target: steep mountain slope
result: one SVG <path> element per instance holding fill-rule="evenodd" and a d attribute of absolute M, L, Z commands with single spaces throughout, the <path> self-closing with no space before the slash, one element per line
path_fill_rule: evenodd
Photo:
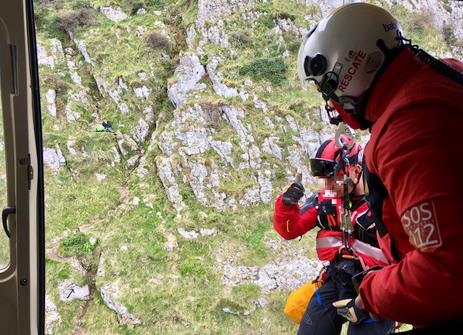
<path fill-rule="evenodd" d="M 334 131 L 324 120 L 321 100 L 315 92 L 301 90 L 295 71 L 296 52 L 303 35 L 311 25 L 333 8 L 349 1 L 253 0 L 106 0 L 40 0 L 36 6 L 44 132 L 46 171 L 47 283 L 48 332 L 56 334 L 280 334 L 294 332 L 295 327 L 281 314 L 288 291 L 316 275 L 320 265 L 313 260 L 313 235 L 291 242 L 284 242 L 272 231 L 272 204 L 275 197 L 291 179 L 296 169 L 302 169 L 308 190 L 316 187 L 307 170 L 308 159 L 322 140 Z M 398 17 L 413 40 L 436 55 L 463 58 L 463 6 L 456 1 L 430 1 L 379 1 Z M 95 132 L 104 118 L 111 121 L 114 132 Z"/>

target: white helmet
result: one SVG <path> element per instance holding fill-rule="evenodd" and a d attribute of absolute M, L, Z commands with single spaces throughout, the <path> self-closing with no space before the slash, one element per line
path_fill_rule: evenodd
<path fill-rule="evenodd" d="M 398 33 L 402 34 L 402 28 L 396 19 L 385 9 L 366 3 L 353 3 L 339 8 L 323 19 L 308 33 L 300 47 L 297 61 L 299 77 L 304 81 L 314 81 L 326 101 L 332 99 L 344 109 L 354 109 L 362 96 L 368 89 L 385 60 L 385 48 L 390 50 L 398 48 L 402 43 Z"/>

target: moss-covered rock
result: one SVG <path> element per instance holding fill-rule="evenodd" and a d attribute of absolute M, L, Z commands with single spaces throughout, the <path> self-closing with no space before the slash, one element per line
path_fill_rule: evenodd
<path fill-rule="evenodd" d="M 47 293 L 59 316 L 52 321 L 53 333 L 134 334 L 278 334 L 295 332 L 296 328 L 282 313 L 288 290 L 315 276 L 317 265 L 303 255 L 314 257 L 314 235 L 310 233 L 302 242 L 283 243 L 272 229 L 273 201 L 292 179 L 296 170 L 301 170 L 308 190 L 317 188 L 308 171 L 309 158 L 322 140 L 333 133 L 324 116 L 323 102 L 313 86 L 301 90 L 295 64 L 300 41 L 309 28 L 336 5 L 339 1 L 259 0 L 171 0 L 68 0 L 35 2 L 40 72 L 45 155 L 48 163 L 45 171 L 47 232 Z M 461 55 L 461 10 L 452 2 L 435 2 L 449 19 L 445 27 L 436 26 L 432 10 L 412 1 L 392 6 L 393 1 L 375 1 L 390 9 L 400 19 L 407 34 L 416 43 L 438 55 Z M 90 289 L 90 301 L 60 301 L 57 287 L 65 280 Z M 105 118 L 112 123 L 112 132 L 95 132 Z"/>

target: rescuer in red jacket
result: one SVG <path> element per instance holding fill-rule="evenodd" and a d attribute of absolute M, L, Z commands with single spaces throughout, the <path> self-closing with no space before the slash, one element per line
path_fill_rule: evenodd
<path fill-rule="evenodd" d="M 355 314 L 354 307 L 363 307 L 373 315 L 415 325 L 417 334 L 460 334 L 463 327 L 463 223 L 461 212 L 463 208 L 463 180 L 460 175 L 463 170 L 461 126 L 463 122 L 463 109 L 460 101 L 463 96 L 463 63 L 453 59 L 437 60 L 404 38 L 401 26 L 389 12 L 372 4 L 356 3 L 341 7 L 323 19 L 307 35 L 300 48 L 298 58 L 298 71 L 302 80 L 315 83 L 326 102 L 326 108 L 332 122 L 337 122 L 340 118 L 354 128 L 370 128 L 371 138 L 365 149 L 364 174 L 369 189 L 368 202 L 376 217 L 381 247 L 393 265 L 366 274 L 360 286 L 359 297 L 343 306 L 337 304 L 349 319 Z"/>
<path fill-rule="evenodd" d="M 312 175 L 324 179 L 326 187 L 308 198 L 300 208 L 298 203 L 305 193 L 301 183 L 296 181 L 276 200 L 274 215 L 274 228 L 284 239 L 293 239 L 302 235 L 316 227 L 320 229 L 317 234 L 316 247 L 318 258 L 329 263 L 325 270 L 326 278 L 323 284 L 312 297 L 300 324 L 298 335 L 339 335 L 345 319 L 337 313 L 337 309 L 331 304 L 337 301 L 355 298 L 356 293 L 352 280 L 352 276 L 374 266 L 387 266 L 387 259 L 379 248 L 377 242 L 375 222 L 364 198 L 363 181 L 361 177 L 361 163 L 363 152 L 360 146 L 350 141 L 348 137 L 341 135 L 337 144 L 333 137 L 322 144 L 311 162 Z M 367 319 L 362 322 L 350 323 L 348 334 L 388 334 L 394 327 L 395 322 Z M 343 221 L 343 214 L 347 215 L 349 221 Z M 352 206 L 346 209 L 345 204 Z M 369 315 L 365 312 L 365 317 Z"/>

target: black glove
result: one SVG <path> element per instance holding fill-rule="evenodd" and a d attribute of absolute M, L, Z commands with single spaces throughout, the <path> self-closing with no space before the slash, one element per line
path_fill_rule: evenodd
<path fill-rule="evenodd" d="M 284 194 L 282 200 L 283 204 L 288 205 L 293 205 L 299 202 L 299 200 L 303 197 L 304 193 L 304 188 L 302 184 L 298 182 L 293 182 Z"/>
<path fill-rule="evenodd" d="M 340 300 L 333 303 L 333 307 L 337 308 L 337 313 L 345 318 L 353 324 L 357 324 L 369 317 L 368 312 L 364 310 L 359 308 L 355 303 L 355 299 L 343 299 L 345 300 Z"/>

